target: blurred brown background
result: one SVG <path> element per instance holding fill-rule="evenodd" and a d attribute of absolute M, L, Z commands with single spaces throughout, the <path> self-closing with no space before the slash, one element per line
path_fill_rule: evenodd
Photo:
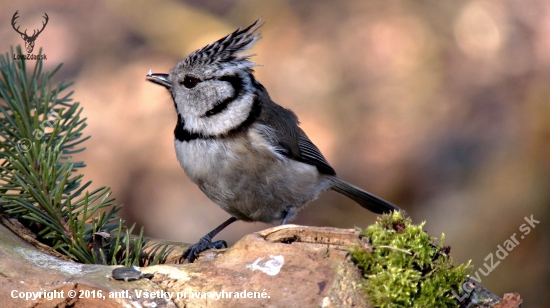
<path fill-rule="evenodd" d="M 85 180 L 92 180 L 95 186 L 111 186 L 118 203 L 126 204 L 120 216 L 145 228 L 147 236 L 193 243 L 229 216 L 207 199 L 180 169 L 173 148 L 173 129 L 177 118 L 168 92 L 144 80 L 148 71 L 167 72 L 188 53 L 260 17 L 265 21 L 262 38 L 253 49 L 257 79 L 266 86 L 275 102 L 296 111 L 306 131 L 341 177 L 406 209 L 415 222 L 428 221 L 425 228 L 437 238 L 444 232 L 454 258 L 460 262 L 472 261 L 474 271 L 481 267 L 486 273 L 484 258 L 515 233 L 520 243 L 487 277 L 480 275 L 483 284 L 497 294 L 514 291 L 520 292 L 527 307 L 547 307 L 550 297 L 550 213 L 547 208 L 550 202 L 550 4 L 547 0 L 503 1 L 229 1 L 60 1 L 18 2 L 2 0 L 0 19 L 0 50 L 4 53 L 24 40 L 10 26 L 12 15 L 19 9 L 21 30 L 40 28 L 44 11 L 50 16 L 49 24 L 36 40 L 35 54 L 42 46 L 51 70 L 60 62 L 66 63 L 58 76 L 74 82 L 75 100 L 81 102 L 88 121 L 87 134 L 92 135 L 85 152 L 77 158 L 86 161 Z M 327 193 L 303 211 L 294 224 L 343 227 L 367 227 L 376 217 L 338 194 Z M 235 223 L 218 236 L 232 244 L 246 233 L 270 227 L 264 224 Z M 519 228 L 530 215 L 541 223 L 521 240 Z"/>

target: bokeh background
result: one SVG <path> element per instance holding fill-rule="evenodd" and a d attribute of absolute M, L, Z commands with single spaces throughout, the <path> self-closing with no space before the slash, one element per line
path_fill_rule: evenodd
<path fill-rule="evenodd" d="M 265 22 L 261 39 L 253 49 L 257 80 L 264 84 L 276 102 L 297 112 L 303 127 L 341 177 L 406 209 L 416 223 L 426 221 L 425 229 L 438 238 L 444 232 L 454 258 L 461 263 L 471 260 L 474 271 L 481 267 L 487 273 L 483 260 L 515 233 L 520 243 L 487 277 L 480 275 L 483 285 L 500 295 L 506 292 L 520 292 L 527 307 L 547 307 L 550 300 L 550 54 L 550 2 L 546 0 L 396 1 L 235 1 L 231 0 L 145 1 L 58 1 L 20 2 L 1 0 L 0 23 L 0 52 L 24 42 L 10 25 L 12 15 L 19 9 L 21 30 L 40 28 L 44 11 L 49 15 L 49 24 L 36 40 L 35 54 L 41 46 L 47 56 L 46 67 L 51 70 L 60 62 L 65 63 L 58 76 L 74 82 L 74 99 L 82 104 L 92 139 L 86 143 L 87 150 L 78 157 L 86 162 L 85 177 L 97 186 L 111 186 L 118 203 L 126 205 L 120 214 L 127 222 L 145 226 L 146 236 L 193 243 L 229 216 L 204 196 L 179 167 L 173 148 L 173 129 L 177 120 L 168 91 L 144 80 L 148 71 L 167 72 L 190 52 L 262 17 Z M 299 214 L 296 224 L 350 228 L 373 224 L 375 216 L 335 193 L 326 193 Z M 265 224 L 234 223 L 218 236 L 232 244 L 247 233 L 271 227 Z M 541 223 L 521 240 L 519 228 L 530 215 Z"/>

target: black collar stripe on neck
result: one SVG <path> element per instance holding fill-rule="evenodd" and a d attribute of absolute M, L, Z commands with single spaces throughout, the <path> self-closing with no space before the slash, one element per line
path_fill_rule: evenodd
<path fill-rule="evenodd" d="M 175 137 L 178 141 L 186 142 L 197 139 L 208 139 L 225 138 L 234 136 L 239 134 L 247 130 L 259 117 L 261 113 L 262 109 L 261 102 L 257 96 L 255 96 L 250 112 L 247 118 L 241 123 L 237 126 L 233 128 L 226 133 L 215 135 L 207 135 L 200 133 L 191 132 L 184 128 L 185 124 L 184 120 L 178 112 L 178 121 L 176 127 L 174 131 Z"/>

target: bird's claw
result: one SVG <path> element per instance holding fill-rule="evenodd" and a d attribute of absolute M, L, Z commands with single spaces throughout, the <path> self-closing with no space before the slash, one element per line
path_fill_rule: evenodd
<path fill-rule="evenodd" d="M 220 240 L 213 242 L 210 237 L 203 237 L 196 243 L 188 248 L 182 255 L 179 260 L 180 263 L 183 263 L 184 260 L 187 259 L 189 263 L 193 263 L 197 258 L 200 253 L 208 249 L 216 249 L 227 248 L 227 244 L 225 240 Z"/>

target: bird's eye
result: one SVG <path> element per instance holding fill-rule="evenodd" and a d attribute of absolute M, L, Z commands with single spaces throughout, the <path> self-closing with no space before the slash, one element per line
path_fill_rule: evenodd
<path fill-rule="evenodd" d="M 182 80 L 184 81 L 180 81 L 180 84 L 182 84 L 187 88 L 194 88 L 201 80 L 197 78 L 190 76 L 184 76 L 186 77 Z"/>

